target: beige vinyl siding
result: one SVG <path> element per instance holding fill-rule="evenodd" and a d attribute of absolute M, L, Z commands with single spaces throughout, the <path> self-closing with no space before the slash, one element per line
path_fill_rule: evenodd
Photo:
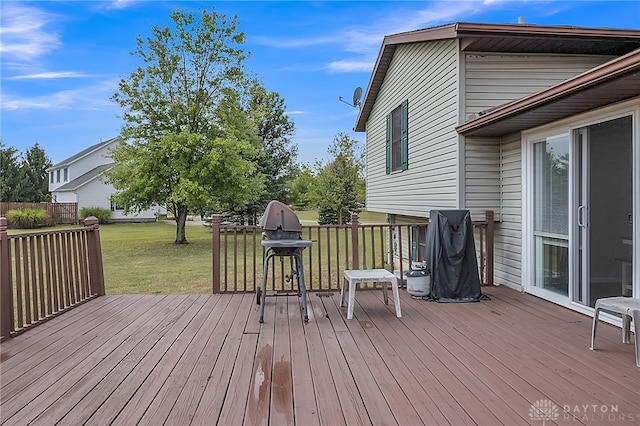
<path fill-rule="evenodd" d="M 500 146 L 501 186 L 500 200 L 501 204 L 500 215 L 496 218 L 501 220 L 495 224 L 494 268 L 494 275 L 495 283 L 518 289 L 522 289 L 522 173 L 521 142 L 520 133 L 503 137 Z"/>
<path fill-rule="evenodd" d="M 374 211 L 413 216 L 428 216 L 430 209 L 456 208 L 458 159 L 457 154 L 458 138 L 455 130 L 458 114 L 457 91 L 457 74 L 458 58 L 456 41 L 449 40 L 429 43 L 420 43 L 398 46 L 375 104 L 367 122 L 367 209 Z M 386 148 L 386 115 L 408 98 L 408 170 L 385 174 Z"/>
<path fill-rule="evenodd" d="M 613 59 L 613 57 L 605 56 L 522 55 L 508 54 L 495 55 L 487 54 L 466 54 L 465 59 L 465 117 L 472 115 L 526 96 L 554 85 Z"/>
<path fill-rule="evenodd" d="M 75 191 L 78 195 L 78 212 L 83 208 L 96 207 L 102 208 L 110 210 L 111 206 L 110 195 L 114 193 L 115 191 L 112 185 L 106 184 L 101 181 L 101 178 L 95 178 L 79 188 Z"/>
<path fill-rule="evenodd" d="M 470 210 L 473 220 L 484 220 L 486 210 L 493 210 L 497 218 L 500 210 L 500 146 L 499 139 L 493 138 L 473 139 L 468 137 L 465 141 L 465 171 L 464 175 L 465 193 L 465 204 L 464 208 Z"/>

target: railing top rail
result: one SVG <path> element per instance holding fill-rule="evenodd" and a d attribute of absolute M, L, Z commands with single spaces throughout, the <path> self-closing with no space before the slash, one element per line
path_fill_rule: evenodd
<path fill-rule="evenodd" d="M 381 222 L 379 223 L 358 223 L 359 227 L 385 227 L 406 226 L 427 226 L 428 222 L 399 223 L 391 223 Z M 226 224 L 220 224 L 220 229 L 255 229 L 260 230 L 263 228 L 259 225 L 248 225 Z M 340 228 L 351 229 L 351 223 L 339 225 L 335 224 L 315 225 L 303 224 L 302 228 Z M 477 222 L 477 224 L 484 224 L 484 222 Z"/>
<path fill-rule="evenodd" d="M 7 236 L 10 239 L 15 239 L 33 236 L 48 235 L 55 235 L 71 233 L 84 232 L 88 229 L 85 227 L 75 227 L 77 228 L 61 229 L 38 231 L 25 232 L 15 233 L 8 233 Z"/>

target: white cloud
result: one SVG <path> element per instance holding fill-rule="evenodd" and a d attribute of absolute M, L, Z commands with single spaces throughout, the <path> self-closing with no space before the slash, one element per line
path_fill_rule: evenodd
<path fill-rule="evenodd" d="M 336 35 L 334 36 L 328 36 L 304 38 L 297 37 L 289 39 L 277 39 L 261 36 L 254 37 L 251 41 L 256 44 L 279 48 L 297 48 L 337 43 L 341 41 L 340 35 Z"/>
<path fill-rule="evenodd" d="M 339 46 L 338 54 L 349 52 L 351 57 L 345 60 L 336 60 L 328 64 L 325 68 L 328 72 L 341 73 L 370 71 L 373 67 L 384 36 L 440 25 L 466 19 L 471 16 L 507 0 L 461 0 L 457 1 L 437 1 L 425 2 L 425 7 L 415 11 L 414 3 L 399 3 L 397 7 L 385 9 L 379 18 L 363 25 L 319 36 L 306 38 L 276 39 L 265 37 L 258 37 L 251 41 L 278 48 L 301 48 L 320 45 L 332 45 Z"/>
<path fill-rule="evenodd" d="M 111 1 L 98 3 L 98 9 L 111 10 L 120 10 L 124 9 L 140 4 L 146 0 L 113 0 Z"/>
<path fill-rule="evenodd" d="M 92 86 L 84 87 L 76 89 L 67 90 L 63 90 L 49 94 L 29 97 L 17 97 L 4 93 L 1 99 L 0 109 L 5 110 L 34 109 L 55 110 L 73 109 L 78 110 L 103 110 L 116 107 L 114 103 L 110 101 L 110 97 L 117 86 L 117 82 L 113 81 L 104 81 Z"/>
<path fill-rule="evenodd" d="M 374 65 L 375 59 L 370 61 L 334 61 L 329 64 L 327 68 L 330 72 L 342 73 L 355 72 L 370 72 Z"/>
<path fill-rule="evenodd" d="M 289 115 L 300 115 L 305 114 L 305 112 L 301 110 L 295 110 L 291 111 L 286 111 L 286 114 Z"/>
<path fill-rule="evenodd" d="M 31 61 L 59 47 L 61 43 L 56 33 L 44 28 L 54 17 L 36 8 L 12 2 L 5 2 L 2 7 L 2 16 L 0 22 L 0 53 L 6 58 L 16 59 L 24 61 Z"/>
<path fill-rule="evenodd" d="M 78 78 L 87 77 L 87 75 L 83 73 L 72 71 L 65 71 L 61 72 L 45 72 L 15 76 L 10 78 L 12 80 L 25 80 L 48 79 Z"/>

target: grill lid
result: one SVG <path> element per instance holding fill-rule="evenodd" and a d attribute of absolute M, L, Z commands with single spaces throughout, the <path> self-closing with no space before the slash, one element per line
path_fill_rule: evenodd
<path fill-rule="evenodd" d="M 302 233 L 302 226 L 297 216 L 291 208 L 285 204 L 276 200 L 272 200 L 267 206 L 265 210 L 262 222 L 263 231 L 275 231 L 279 230 L 289 232 L 293 232 Z"/>

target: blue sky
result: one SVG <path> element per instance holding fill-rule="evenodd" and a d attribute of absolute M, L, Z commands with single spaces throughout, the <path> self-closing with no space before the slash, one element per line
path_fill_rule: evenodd
<path fill-rule="evenodd" d="M 215 1 L 149 1 L 129 0 L 107 1 L 4 1 L 0 2 L 0 79 L 1 123 L 0 138 L 5 145 L 23 151 L 38 142 L 54 164 L 95 143 L 118 135 L 121 124 L 119 107 L 109 99 L 116 89 L 119 80 L 129 75 L 135 68 L 135 57 L 129 54 L 134 50 L 136 37 L 149 35 L 151 26 L 169 23 L 168 14 L 177 7 L 196 10 L 202 8 L 238 18 L 240 30 L 246 33 L 245 49 L 252 53 L 246 67 L 259 77 L 268 90 L 278 92 L 285 101 L 288 113 L 297 128 L 293 138 L 299 149 L 299 162 L 306 163 L 328 158 L 327 149 L 335 136 L 343 132 L 364 143 L 364 134 L 352 132 L 358 109 L 339 101 L 340 96 L 350 103 L 355 88 L 359 86 L 365 91 L 384 35 L 456 22 L 517 23 L 519 15 L 529 24 L 640 29 L 640 1 L 506 1 L 501 0 L 429 1 Z"/>

